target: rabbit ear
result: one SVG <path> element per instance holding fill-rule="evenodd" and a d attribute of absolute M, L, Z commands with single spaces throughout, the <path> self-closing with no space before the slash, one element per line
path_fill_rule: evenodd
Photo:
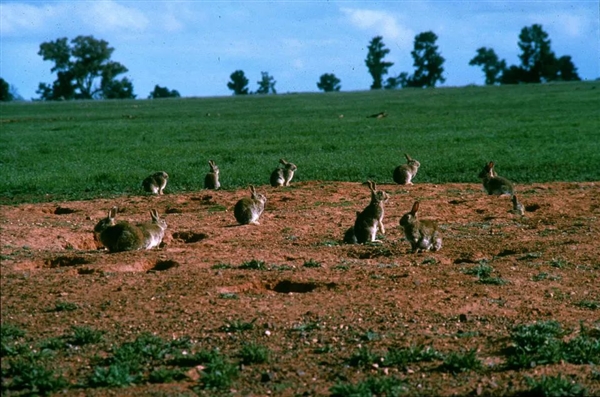
<path fill-rule="evenodd" d="M 110 219 L 114 219 L 116 216 L 118 209 L 119 208 L 115 206 L 109 210 L 108 217 Z"/>
<path fill-rule="evenodd" d="M 286 165 L 287 163 L 288 162 L 284 159 L 282 157 L 279 161 L 281 164 Z"/>
<path fill-rule="evenodd" d="M 249 185 L 251 193 L 254 194 L 256 194 L 256 191 L 254 186 L 253 185 Z"/>
<path fill-rule="evenodd" d="M 366 183 L 368 186 L 370 190 L 370 191 L 374 192 L 375 189 L 374 184 L 371 180 L 367 180 Z"/>
<path fill-rule="evenodd" d="M 487 166 L 488 166 L 489 169 L 493 169 L 494 165 L 494 162 L 492 161 L 490 161 Z"/>
<path fill-rule="evenodd" d="M 413 215 L 416 214 L 419 208 L 419 202 L 417 201 L 413 204 L 413 208 L 412 206 L 411 212 Z"/>
<path fill-rule="evenodd" d="M 411 161 L 413 159 L 406 153 L 404 154 L 407 160 L 407 161 Z"/>
<path fill-rule="evenodd" d="M 158 221 L 159 219 L 159 215 L 157 210 L 155 209 L 151 209 L 150 214 L 151 214 L 151 218 L 154 220 Z"/>

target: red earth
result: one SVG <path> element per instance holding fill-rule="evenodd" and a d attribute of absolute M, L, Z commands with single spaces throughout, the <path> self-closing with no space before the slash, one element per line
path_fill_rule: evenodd
<path fill-rule="evenodd" d="M 538 379 L 543 375 L 560 375 L 584 386 L 590 395 L 600 395 L 600 375 L 596 366 L 562 362 L 517 370 L 505 367 L 511 332 L 516 325 L 554 320 L 570 332 L 565 341 L 585 331 L 597 337 L 600 332 L 600 243 L 600 186 L 596 183 L 543 183 L 517 186 L 519 197 L 527 209 L 524 216 L 512 214 L 510 198 L 485 195 L 480 184 L 452 184 L 378 185 L 391 196 L 385 208 L 386 233 L 380 244 L 348 245 L 342 243 L 344 233 L 371 198 L 367 186 L 356 182 L 298 182 L 287 188 L 257 187 L 269 199 L 259 225 L 237 226 L 233 214 L 234 203 L 250 193 L 246 190 L 200 191 L 159 196 L 127 196 L 110 199 L 1 206 L 1 321 L 26 331 L 23 344 L 64 335 L 74 326 L 87 326 L 104 332 L 105 343 L 68 352 L 50 366 L 72 384 L 60 392 L 70 395 L 213 395 L 329 395 L 334 384 L 355 384 L 370 377 L 392 377 L 406 381 L 407 395 L 512 395 L 528 389 L 527 377 Z M 112 388 L 74 387 L 91 373 L 95 355 L 109 356 L 113 345 L 132 340 L 145 331 L 169 340 L 189 335 L 201 348 L 217 348 L 236 362 L 235 354 L 243 343 L 253 342 L 269 348 L 270 358 L 265 364 L 239 365 L 238 375 L 225 391 L 213 392 L 194 389 L 203 375 L 191 368 L 184 379 L 158 385 L 148 383 Z M 119 219 L 135 222 L 150 221 L 149 209 L 156 208 L 169 226 L 159 249 L 109 254 L 95 243 L 92 228 L 114 206 L 119 207 Z M 362 348 L 381 355 L 392 347 L 429 346 L 444 354 L 474 350 L 483 367 L 454 374 L 442 369 L 443 359 L 389 368 L 384 361 L 364 366 L 351 365 L 350 357 Z M 420 216 L 438 221 L 444 237 L 441 251 L 412 254 L 398 221 L 420 199 Z M 499 283 L 484 283 L 470 270 L 484 264 L 492 267 L 491 277 Z M 253 324 L 249 331 L 223 332 L 224 324 Z M 74 311 L 48 310 L 63 301 L 77 305 Z"/>

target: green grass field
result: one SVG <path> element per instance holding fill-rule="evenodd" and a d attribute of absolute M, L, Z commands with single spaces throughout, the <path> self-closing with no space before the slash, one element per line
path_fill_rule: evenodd
<path fill-rule="evenodd" d="M 208 159 L 214 159 L 220 168 L 223 189 L 238 188 L 251 184 L 266 184 L 280 157 L 299 165 L 294 181 L 316 180 L 363 181 L 370 178 L 380 183 L 391 183 L 393 168 L 404 162 L 403 153 L 407 152 L 422 163 L 416 182 L 478 182 L 477 175 L 486 161 L 495 160 L 497 173 L 519 183 L 562 181 L 600 181 L 600 111 L 600 82 L 490 87 L 473 87 L 338 93 L 291 94 L 268 96 L 169 99 L 162 100 L 1 103 L 0 168 L 0 201 L 6 203 L 83 199 L 140 192 L 141 179 L 156 171 L 165 170 L 171 177 L 166 192 L 196 191 L 202 188 Z M 385 110 L 390 116 L 379 120 L 365 116 Z"/>

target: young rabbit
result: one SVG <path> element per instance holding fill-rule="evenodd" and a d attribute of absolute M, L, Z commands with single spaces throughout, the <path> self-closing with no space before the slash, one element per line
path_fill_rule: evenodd
<path fill-rule="evenodd" d="M 163 171 L 152 174 L 143 180 L 142 184 L 144 191 L 154 194 L 161 195 L 163 194 L 163 191 L 167 184 L 169 176 L 166 172 Z"/>
<path fill-rule="evenodd" d="M 111 252 L 116 252 L 154 248 L 160 244 L 164 235 L 167 225 L 164 220 L 159 218 L 158 212 L 155 209 L 151 210 L 152 222 L 134 225 L 125 221 L 116 222 L 117 207 L 113 207 L 109 212 L 107 217 L 98 222 L 94 229 L 95 238 L 101 242 Z"/>
<path fill-rule="evenodd" d="M 515 214 L 523 216 L 525 211 L 523 204 L 520 202 L 518 200 L 516 195 L 513 195 L 512 198 L 513 208 L 511 212 Z"/>
<path fill-rule="evenodd" d="M 271 173 L 270 180 L 271 186 L 275 187 L 282 186 L 289 186 L 290 182 L 292 179 L 297 168 L 296 164 L 290 163 L 283 159 L 278 160 L 283 167 L 284 168 L 278 167 Z"/>
<path fill-rule="evenodd" d="M 220 188 L 219 175 L 219 167 L 215 164 L 213 160 L 208 161 L 210 168 L 210 172 L 206 174 L 204 182 L 204 189 L 212 189 L 216 190 Z"/>
<path fill-rule="evenodd" d="M 505 195 L 503 194 L 513 195 L 514 190 L 513 185 L 510 181 L 505 178 L 498 176 L 495 172 L 493 168 L 495 163 L 491 161 L 487 164 L 486 164 L 478 176 L 482 179 L 483 185 L 484 188 L 489 195 Z"/>
<path fill-rule="evenodd" d="M 405 154 L 406 160 L 407 158 L 407 163 L 399 166 L 395 168 L 393 175 L 393 179 L 396 183 L 404 185 L 413 185 L 412 180 L 416 175 L 420 166 L 420 164 L 417 160 L 413 159 L 407 154 Z"/>
<path fill-rule="evenodd" d="M 249 224 L 254 224 L 259 225 L 258 220 L 264 210 L 267 199 L 264 195 L 256 192 L 254 186 L 250 185 L 251 197 L 244 197 L 237 202 L 234 208 L 234 215 L 237 221 L 242 225 Z"/>
<path fill-rule="evenodd" d="M 419 207 L 419 203 L 418 201 L 413 204 L 411 211 L 403 215 L 399 223 L 404 230 L 407 239 L 411 244 L 413 254 L 419 250 L 424 251 L 437 251 L 441 249 L 442 245 L 442 238 L 437 229 L 437 223 L 432 220 L 419 220 L 417 214 Z"/>
<path fill-rule="evenodd" d="M 385 234 L 385 229 L 383 224 L 384 210 L 384 203 L 388 201 L 389 196 L 386 192 L 377 190 L 375 182 L 371 181 L 367 181 L 367 183 L 371 192 L 371 200 L 368 206 L 361 212 L 357 212 L 357 214 L 354 226 L 354 233 L 357 243 L 374 242 L 381 242 L 376 239 L 378 229 L 383 234 Z"/>

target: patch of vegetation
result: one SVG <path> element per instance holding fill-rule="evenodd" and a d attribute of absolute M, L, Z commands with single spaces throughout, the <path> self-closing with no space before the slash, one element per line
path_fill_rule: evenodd
<path fill-rule="evenodd" d="M 81 346 L 89 344 L 93 344 L 98 343 L 102 341 L 104 332 L 102 331 L 96 330 L 88 326 L 73 326 L 71 335 L 67 337 L 68 342 L 73 345 L 77 346 Z"/>
<path fill-rule="evenodd" d="M 60 374 L 55 374 L 53 370 L 48 369 L 38 357 L 31 356 L 21 357 L 10 360 L 7 369 L 3 368 L 2 373 L 2 388 L 7 390 L 22 391 L 35 395 L 41 394 L 43 395 L 52 393 L 68 386 L 67 380 Z"/>
<path fill-rule="evenodd" d="M 303 266 L 309 268 L 320 268 L 322 267 L 321 263 L 318 262 L 312 259 L 309 260 L 304 262 Z"/>
<path fill-rule="evenodd" d="M 224 326 L 220 327 L 220 331 L 230 333 L 242 332 L 254 329 L 254 322 L 257 320 L 255 319 L 250 322 L 246 322 L 242 320 L 234 320 L 230 322 L 227 322 Z"/>
<path fill-rule="evenodd" d="M 569 267 L 569 262 L 566 260 L 562 258 L 553 258 L 550 262 L 550 266 L 561 269 L 566 268 L 568 265 Z"/>
<path fill-rule="evenodd" d="M 18 339 L 24 337 L 26 333 L 23 330 L 12 324 L 4 322 L 0 327 L 0 357 L 11 356 L 16 355 L 26 347 L 18 344 Z"/>
<path fill-rule="evenodd" d="M 541 397 L 583 397 L 587 395 L 587 391 L 586 388 L 579 384 L 561 376 L 545 376 L 545 375 L 540 378 L 536 379 L 529 377 L 526 378 L 527 383 L 530 388 L 521 394 L 522 396 Z"/>
<path fill-rule="evenodd" d="M 408 364 L 420 362 L 429 362 L 443 359 L 443 354 L 439 352 L 430 346 L 416 345 L 412 345 L 407 348 L 393 348 L 389 349 L 384 359 L 384 365 L 397 367 L 402 369 L 406 367 Z"/>
<path fill-rule="evenodd" d="M 238 300 L 239 298 L 237 294 L 235 293 L 220 293 L 218 297 L 221 299 L 230 300 Z"/>
<path fill-rule="evenodd" d="M 370 366 L 375 363 L 379 363 L 382 359 L 381 355 L 373 352 L 367 347 L 362 347 L 357 350 L 348 358 L 347 362 L 349 366 L 355 367 L 359 367 L 366 368 Z"/>
<path fill-rule="evenodd" d="M 56 312 L 69 311 L 74 311 L 78 309 L 80 307 L 76 304 L 71 302 L 61 301 L 57 301 L 53 309 L 50 310 Z"/>
<path fill-rule="evenodd" d="M 491 275 L 494 270 L 492 266 L 488 264 L 488 262 L 484 260 L 481 260 L 478 265 L 471 268 L 464 269 L 463 273 L 470 275 L 478 276 L 478 282 L 482 284 L 495 285 L 504 285 L 508 283 L 508 281 L 500 277 L 492 277 Z"/>
<path fill-rule="evenodd" d="M 370 397 L 377 396 L 396 397 L 405 394 L 408 390 L 408 383 L 404 380 L 394 377 L 369 377 L 364 380 L 355 384 L 347 383 L 338 383 L 330 388 L 330 397 Z"/>
<path fill-rule="evenodd" d="M 148 382 L 156 384 L 169 383 L 180 380 L 185 379 L 185 373 L 181 369 L 177 368 L 166 368 L 161 366 L 161 367 L 153 369 L 150 373 L 148 377 Z"/>
<path fill-rule="evenodd" d="M 593 300 L 582 300 L 580 301 L 575 303 L 576 306 L 582 308 L 591 310 L 595 310 L 600 309 L 600 302 Z"/>
<path fill-rule="evenodd" d="M 199 381 L 198 389 L 211 390 L 223 390 L 229 388 L 233 381 L 238 375 L 238 368 L 221 355 L 214 355 L 210 361 L 206 362 L 203 371 L 203 373 Z"/>
<path fill-rule="evenodd" d="M 91 387 L 124 387 L 138 382 L 141 380 L 141 376 L 138 371 L 133 370 L 126 362 L 118 362 L 106 367 L 95 367 L 88 379 L 88 385 Z"/>
<path fill-rule="evenodd" d="M 556 281 L 561 280 L 561 276 L 557 275 L 553 275 L 545 272 L 541 272 L 532 277 L 532 281 L 538 282 L 541 281 L 545 280 Z"/>
<path fill-rule="evenodd" d="M 230 269 L 234 267 L 230 264 L 224 263 L 219 263 L 214 265 L 213 266 L 212 264 L 211 269 L 218 270 Z"/>
<path fill-rule="evenodd" d="M 269 361 L 270 352 L 268 348 L 262 345 L 257 344 L 253 343 L 243 345 L 238 354 L 242 364 L 248 365 L 253 364 L 260 364 L 265 363 Z"/>
<path fill-rule="evenodd" d="M 475 349 L 472 349 L 466 352 L 452 352 L 446 355 L 442 364 L 440 367 L 440 371 L 449 372 L 453 374 L 457 374 L 462 372 L 473 371 L 477 371 L 481 370 L 483 366 L 481 361 L 477 358 Z"/>
<path fill-rule="evenodd" d="M 251 260 L 243 263 L 238 267 L 239 269 L 248 270 L 268 270 L 268 268 L 265 262 L 260 260 L 253 259 Z"/>

